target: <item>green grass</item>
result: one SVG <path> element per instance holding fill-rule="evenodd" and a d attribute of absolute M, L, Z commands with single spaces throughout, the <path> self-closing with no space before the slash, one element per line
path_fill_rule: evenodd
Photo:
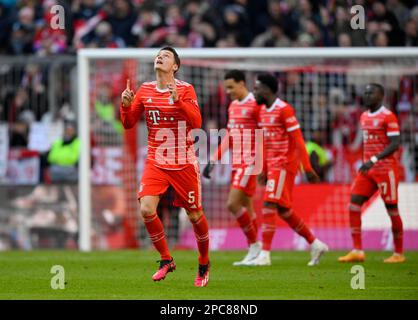
<path fill-rule="evenodd" d="M 314 267 L 306 266 L 309 256 L 309 252 L 272 252 L 272 267 L 233 267 L 232 262 L 242 259 L 244 251 L 218 252 L 211 252 L 211 260 L 212 266 L 209 286 L 205 288 L 193 288 L 193 282 L 197 267 L 197 254 L 193 251 L 176 251 L 172 253 L 177 264 L 177 271 L 170 273 L 164 281 L 154 283 L 150 277 L 156 269 L 158 256 L 154 251 L 116 251 L 83 253 L 75 251 L 36 251 L 30 252 L 12 251 L 0 253 L 0 299 L 137 299 L 141 300 L 156 299 L 240 299 L 266 299 L 270 300 L 283 299 L 418 299 L 418 252 L 407 252 L 407 263 L 398 265 L 388 265 L 381 262 L 389 252 L 367 252 L 367 260 L 363 265 L 365 269 L 365 290 L 352 290 L 350 284 L 352 276 L 350 264 L 341 264 L 335 261 L 342 252 L 330 252 L 323 259 L 321 265 Z M 62 265 L 65 269 L 66 286 L 64 290 L 51 290 L 50 281 L 53 276 L 50 272 L 52 265 Z"/>

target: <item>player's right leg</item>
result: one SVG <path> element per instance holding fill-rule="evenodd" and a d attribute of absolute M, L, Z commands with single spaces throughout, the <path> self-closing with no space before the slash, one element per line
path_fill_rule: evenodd
<path fill-rule="evenodd" d="M 160 197 L 168 188 L 168 181 L 163 172 L 158 168 L 152 165 L 146 165 L 138 194 L 140 205 L 140 212 L 144 222 L 145 227 L 154 246 L 159 253 L 161 258 L 159 268 L 152 278 L 155 281 L 163 280 L 168 272 L 174 271 L 176 267 L 172 257 L 170 253 L 164 231 L 163 225 L 157 214 L 157 209 Z"/>
<path fill-rule="evenodd" d="M 361 211 L 362 205 L 377 191 L 377 186 L 372 179 L 365 174 L 361 174 L 359 173 L 354 180 L 351 191 L 351 197 L 349 207 L 349 217 L 350 227 L 353 244 L 353 249 L 345 255 L 338 258 L 338 262 L 363 262 L 365 259 L 365 254 L 362 247 L 361 226 Z"/>
<path fill-rule="evenodd" d="M 233 263 L 234 266 L 244 265 L 248 262 L 257 257 L 261 249 L 261 244 L 257 240 L 257 230 L 254 224 L 254 216 L 255 216 L 252 205 L 252 200 L 243 190 L 233 187 L 231 187 L 229 195 L 227 205 L 228 209 L 235 217 L 239 225 L 247 239 L 247 242 L 249 246 L 248 252 L 244 259 Z"/>

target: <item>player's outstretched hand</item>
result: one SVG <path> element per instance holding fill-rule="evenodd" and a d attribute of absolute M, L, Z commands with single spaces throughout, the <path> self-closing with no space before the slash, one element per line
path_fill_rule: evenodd
<path fill-rule="evenodd" d="M 126 87 L 121 96 L 122 102 L 124 107 L 130 107 L 132 100 L 133 102 L 134 96 L 134 92 L 131 90 L 130 85 L 130 81 L 131 80 L 127 79 Z"/>
<path fill-rule="evenodd" d="M 265 173 L 266 172 L 264 172 L 260 173 L 257 177 L 257 182 L 261 185 L 266 185 L 267 181 L 267 177 Z"/>
<path fill-rule="evenodd" d="M 311 183 L 319 183 L 320 181 L 320 179 L 316 172 L 313 170 L 306 172 L 306 174 L 307 180 Z"/>
<path fill-rule="evenodd" d="M 205 167 L 203 171 L 203 175 L 205 178 L 210 179 L 211 177 L 210 175 L 215 165 L 212 161 L 209 161 L 209 162 Z"/>

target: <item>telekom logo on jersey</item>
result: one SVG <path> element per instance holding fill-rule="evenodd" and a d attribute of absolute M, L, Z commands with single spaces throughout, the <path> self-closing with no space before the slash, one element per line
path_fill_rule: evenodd
<path fill-rule="evenodd" d="M 176 165 L 195 164 L 197 159 L 196 154 L 199 156 L 199 162 L 205 164 L 210 160 L 209 155 L 214 154 L 218 147 L 218 142 L 219 138 L 223 139 L 228 132 L 228 129 L 210 129 L 209 134 L 202 129 L 194 129 L 187 132 L 186 121 L 178 121 L 177 129 L 163 128 L 156 130 L 155 137 L 155 142 L 161 142 L 155 150 L 155 160 L 162 165 Z M 229 129 L 229 135 L 232 140 L 231 157 L 227 156 L 223 157 L 217 162 L 223 164 L 236 164 L 248 166 L 250 171 L 248 174 L 261 174 L 263 166 L 263 147 L 264 131 L 261 129 Z M 149 117 L 154 125 L 159 125 L 160 117 L 159 111 L 155 110 L 148 111 Z M 227 148 L 229 148 L 229 141 L 227 140 L 228 144 Z"/>

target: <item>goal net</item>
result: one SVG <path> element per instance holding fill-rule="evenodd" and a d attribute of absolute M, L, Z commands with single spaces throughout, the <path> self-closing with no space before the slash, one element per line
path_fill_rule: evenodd
<path fill-rule="evenodd" d="M 226 128 L 229 99 L 223 87 L 223 78 L 226 70 L 237 69 L 245 71 L 248 88 L 252 90 L 256 75 L 261 72 L 272 72 L 279 81 L 279 97 L 293 105 L 306 141 L 316 141 L 323 147 L 330 168 L 324 173 L 322 185 L 307 185 L 302 176 L 298 176 L 294 192 L 294 209 L 316 233 L 334 249 L 345 249 L 351 246 L 347 209 L 351 182 L 361 162 L 362 135 L 359 129 L 359 117 L 362 111 L 362 93 L 367 83 L 378 82 L 386 88 L 385 103 L 398 117 L 402 132 L 400 201 L 399 205 L 405 228 L 405 249 L 418 249 L 418 243 L 412 239 L 418 235 L 418 187 L 417 182 L 418 153 L 417 146 L 418 132 L 418 49 L 331 49 L 304 49 L 178 49 L 181 60 L 181 67 L 176 77 L 192 84 L 196 91 L 203 120 L 202 128 L 208 132 L 209 146 L 199 148 L 201 171 L 206 164 L 208 154 L 219 142 L 217 136 L 210 136 L 210 129 Z M 121 125 L 118 112 L 121 94 L 128 78 L 136 89 L 145 81 L 154 80 L 153 60 L 159 49 L 85 49 L 78 52 L 79 132 L 82 142 L 79 180 L 80 220 L 80 237 L 79 246 L 81 250 L 99 249 L 149 247 L 149 242 L 139 214 L 139 207 L 136 194 L 142 174 L 147 148 L 147 130 L 143 119 L 134 129 L 124 130 Z M 246 247 L 246 241 L 233 216 L 227 211 L 226 202 L 230 186 L 231 166 L 227 164 L 217 164 L 210 180 L 202 178 L 202 204 L 210 225 L 211 249 L 242 249 Z M 379 197 L 375 197 L 366 204 L 363 214 L 364 242 L 366 249 L 391 249 L 390 220 Z M 171 207 L 173 194 L 170 189 L 162 198 L 158 211 L 166 228 L 166 233 L 171 246 L 194 248 L 194 234 L 183 210 Z M 278 228 L 272 249 L 305 249 L 306 243 L 282 222 L 278 220 Z M 261 222 L 263 188 L 258 186 L 254 199 L 255 209 Z"/>

